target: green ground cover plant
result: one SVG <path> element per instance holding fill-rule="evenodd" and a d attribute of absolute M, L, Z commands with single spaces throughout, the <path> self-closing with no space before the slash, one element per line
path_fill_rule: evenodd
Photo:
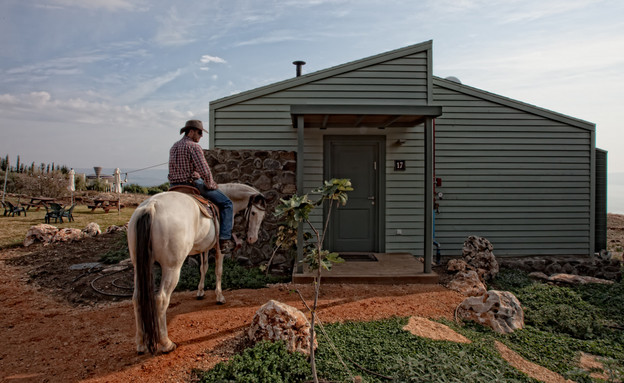
<path fill-rule="evenodd" d="M 624 312 L 624 285 L 620 282 L 610 285 L 593 284 L 570 287 L 549 285 L 534 281 L 523 272 L 503 269 L 489 288 L 514 292 L 525 309 L 526 328 L 508 335 L 497 334 L 488 328 L 471 322 L 461 325 L 447 321 L 442 322 L 472 340 L 472 344 L 460 344 L 417 337 L 402 329 L 408 318 L 398 318 L 369 322 L 348 322 L 325 325 L 326 331 L 348 367 L 346 369 L 333 352 L 327 340 L 319 332 L 316 362 L 321 380 L 336 382 L 353 382 L 352 375 L 360 375 L 364 382 L 387 382 L 391 379 L 396 382 L 537 382 L 513 368 L 500 357 L 494 346 L 494 341 L 500 341 L 527 359 L 577 382 L 621 382 L 624 378 Z M 590 377 L 590 372 L 582 370 L 578 364 L 581 351 L 600 357 L 608 378 L 603 380 Z M 248 360 L 239 358 L 230 362 L 228 369 L 240 371 L 254 368 Z M 262 348 L 254 350 L 254 363 L 274 358 Z M 223 380 L 215 379 L 215 375 L 205 374 L 203 382 L 237 381 L 231 377 Z M 291 382 L 310 381 L 308 376 Z M 260 382 L 265 380 L 248 380 Z"/>
<path fill-rule="evenodd" d="M 565 377 L 580 382 L 594 382 L 587 372 L 579 369 L 578 362 L 580 352 L 590 353 L 602 358 L 608 373 L 613 376 L 613 381 L 621 381 L 624 377 L 624 297 L 624 285 L 623 281 L 610 285 L 595 284 L 579 285 L 570 287 L 545 284 L 531 280 L 525 273 L 515 270 L 502 270 L 490 287 L 495 289 L 511 291 L 521 302 L 525 311 L 525 329 L 506 336 L 498 335 L 480 327 L 473 328 L 467 327 L 466 331 L 487 333 L 495 337 L 529 360 L 561 374 Z"/>
<path fill-rule="evenodd" d="M 303 354 L 297 353 L 290 353 L 283 342 L 274 343 L 268 342 L 260 342 L 255 347 L 244 350 L 241 354 L 234 356 L 228 363 L 220 363 L 213 369 L 209 371 L 195 371 L 195 379 L 202 383 L 214 382 L 251 383 L 265 382 L 280 383 L 293 383 L 306 381 L 312 372 Z"/>

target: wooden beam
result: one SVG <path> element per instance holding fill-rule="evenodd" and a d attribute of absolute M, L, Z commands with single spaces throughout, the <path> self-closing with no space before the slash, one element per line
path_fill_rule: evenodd
<path fill-rule="evenodd" d="M 322 126 L 321 124 L 321 129 L 327 129 L 327 125 L 329 118 L 329 114 L 326 114 L 323 119 Z"/>

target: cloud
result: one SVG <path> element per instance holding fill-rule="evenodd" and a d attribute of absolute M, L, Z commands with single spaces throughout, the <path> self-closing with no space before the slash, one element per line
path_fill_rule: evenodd
<path fill-rule="evenodd" d="M 267 33 L 266 35 L 250 39 L 245 41 L 240 41 L 234 45 L 238 47 L 254 45 L 279 43 L 289 41 L 294 41 L 307 40 L 301 37 L 301 33 L 293 30 L 278 30 Z"/>
<path fill-rule="evenodd" d="M 154 38 L 157 43 L 163 46 L 177 46 L 186 45 L 192 43 L 196 40 L 194 36 L 195 30 L 199 27 L 198 23 L 192 21 L 190 17 L 186 17 L 180 16 L 176 7 L 172 7 L 162 16 L 156 17 L 159 24 L 158 30 Z"/>
<path fill-rule="evenodd" d="M 122 96 L 122 99 L 130 103 L 136 102 L 145 98 L 156 91 L 164 85 L 174 80 L 183 74 L 186 70 L 179 69 L 166 73 L 163 75 L 152 78 L 146 81 L 140 82 L 135 85 L 133 89 Z"/>
<path fill-rule="evenodd" d="M 60 8 L 82 8 L 94 10 L 104 10 L 112 12 L 123 11 L 138 11 L 146 9 L 146 5 L 142 4 L 142 1 L 116 0 L 90 0 L 86 1 L 82 0 L 53 0 L 50 2 Z"/>
<path fill-rule="evenodd" d="M 114 167 L 139 167 L 166 161 L 170 145 L 178 136 L 178 129 L 173 129 L 188 119 L 187 109 L 177 110 L 161 106 L 154 108 L 112 104 L 107 102 L 93 102 L 79 97 L 63 99 L 58 99 L 45 90 L 24 94 L 0 94 L 0 126 L 28 126 L 28 129 L 16 129 L 9 140 L 0 140 L 0 153 L 20 154 L 22 158 L 38 161 L 64 163 L 74 167 L 84 167 L 93 164 Z M 70 147 L 70 150 L 57 150 Z"/>
<path fill-rule="evenodd" d="M 206 64 L 211 62 L 216 63 L 220 63 L 224 64 L 228 62 L 227 61 L 219 57 L 207 55 L 203 55 L 200 60 L 200 62 Z"/>

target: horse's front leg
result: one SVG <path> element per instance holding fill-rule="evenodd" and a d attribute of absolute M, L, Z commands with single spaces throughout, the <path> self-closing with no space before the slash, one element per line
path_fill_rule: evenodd
<path fill-rule="evenodd" d="M 215 267 L 216 283 L 215 292 L 217 304 L 225 304 L 226 300 L 222 293 L 221 284 L 221 280 L 223 268 L 223 255 L 220 248 L 219 243 L 215 248 Z"/>
<path fill-rule="evenodd" d="M 208 257 L 208 251 L 200 253 L 200 280 L 198 285 L 197 298 L 199 300 L 204 299 L 205 291 L 204 292 L 205 284 L 205 276 L 209 268 Z"/>

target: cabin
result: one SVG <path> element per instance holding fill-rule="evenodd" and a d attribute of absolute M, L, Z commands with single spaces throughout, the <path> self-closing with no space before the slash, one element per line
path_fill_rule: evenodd
<path fill-rule="evenodd" d="M 455 257 L 461 255 L 464 241 L 470 234 L 485 237 L 493 243 L 496 257 L 576 255 L 586 257 L 606 247 L 606 152 L 595 148 L 595 124 L 462 84 L 455 78 L 441 78 L 433 75 L 432 40 L 285 80 L 210 102 L 209 149 L 237 150 L 247 148 L 297 152 L 296 179 L 298 193 L 306 193 L 331 178 L 351 178 L 355 190 L 350 194 L 348 205 L 333 213 L 326 238 L 326 248 L 342 253 L 408 254 L 424 258 L 424 273 L 430 273 L 434 257 Z M 313 218 L 317 228 L 323 221 L 323 211 Z"/>

